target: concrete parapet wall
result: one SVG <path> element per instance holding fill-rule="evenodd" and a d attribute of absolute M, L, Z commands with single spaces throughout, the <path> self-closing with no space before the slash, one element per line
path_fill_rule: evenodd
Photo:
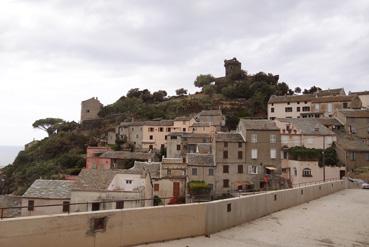
<path fill-rule="evenodd" d="M 336 192 L 345 188 L 345 181 L 337 181 L 266 193 L 205 203 L 130 209 L 79 213 L 68 215 L 61 215 L 39 216 L 0 220 L 0 247 L 7 247 L 15 246 L 20 247 L 66 246 L 71 247 L 96 247 L 100 246 L 107 247 L 129 246 L 139 244 L 210 234 L 253 220 L 271 213 L 297 205 Z M 101 225 L 101 219 L 105 229 L 98 230 L 94 228 Z M 100 220 L 100 224 L 96 223 L 96 219 Z"/>

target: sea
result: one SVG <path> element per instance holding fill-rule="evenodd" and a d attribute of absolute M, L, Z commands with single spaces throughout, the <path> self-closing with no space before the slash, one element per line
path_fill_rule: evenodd
<path fill-rule="evenodd" d="M 9 164 L 13 163 L 14 160 L 20 151 L 24 149 L 24 147 L 22 146 L 1 146 L 0 144 L 0 168 Z"/>

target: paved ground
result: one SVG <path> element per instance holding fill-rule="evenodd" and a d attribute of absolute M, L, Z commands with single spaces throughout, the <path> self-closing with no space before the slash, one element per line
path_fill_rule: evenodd
<path fill-rule="evenodd" d="M 341 246 L 359 247 L 364 246 L 369 246 L 369 190 L 357 190 L 345 190 L 326 197 L 285 210 L 273 214 L 213 235 L 209 238 L 203 237 L 190 238 L 174 241 L 145 245 L 153 247 L 162 246 L 173 247 L 182 246 L 180 247 L 209 246 L 213 247 L 220 246 L 243 246 L 267 246 L 265 247 L 287 246 L 295 247 L 302 246 L 322 246 L 326 247 Z"/>

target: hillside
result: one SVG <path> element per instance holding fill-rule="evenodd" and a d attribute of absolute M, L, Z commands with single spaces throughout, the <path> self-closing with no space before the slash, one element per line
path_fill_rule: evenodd
<path fill-rule="evenodd" d="M 0 193 L 9 193 L 22 194 L 34 180 L 39 178 L 50 179 L 60 179 L 67 175 L 76 175 L 84 165 L 84 153 L 88 145 L 96 145 L 104 138 L 105 132 L 123 121 L 158 119 L 172 119 L 178 116 L 193 114 L 206 109 L 216 109 L 221 108 L 226 116 L 226 128 L 230 130 L 236 127 L 240 117 L 254 117 L 265 118 L 267 114 L 267 103 L 270 96 L 274 94 L 278 95 L 293 94 L 286 83 L 278 81 L 279 77 L 274 75 L 261 72 L 254 75 L 248 75 L 245 71 L 227 77 L 215 78 L 210 75 L 199 75 L 194 84 L 200 88 L 200 92 L 190 96 L 185 89 L 177 89 L 177 96 L 168 96 L 164 89 L 152 93 L 146 89 L 141 90 L 137 88 L 129 90 L 126 96 L 123 96 L 114 103 L 103 108 L 99 114 L 100 120 L 86 122 L 81 126 L 74 122 L 68 123 L 58 119 L 45 119 L 36 121 L 33 127 L 40 127 L 40 123 L 52 120 L 51 125 L 44 129 L 49 133 L 49 137 L 45 138 L 19 153 L 13 164 L 2 169 L 0 181 Z"/>

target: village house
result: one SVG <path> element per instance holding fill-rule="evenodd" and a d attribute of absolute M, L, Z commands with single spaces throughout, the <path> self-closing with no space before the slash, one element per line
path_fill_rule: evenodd
<path fill-rule="evenodd" d="M 72 187 L 74 182 L 67 180 L 49 180 L 37 179 L 27 190 L 22 196 L 22 207 L 21 214 L 23 216 L 47 215 L 52 214 L 68 213 L 70 209 L 69 210 L 69 205 L 71 198 L 71 193 Z M 46 205 L 55 205 L 53 206 L 44 206 Z"/>
<path fill-rule="evenodd" d="M 84 211 L 93 211 L 109 209 L 117 209 L 139 207 L 149 206 L 152 205 L 152 185 L 150 176 L 158 176 L 160 168 L 160 163 L 153 163 L 135 162 L 134 166 L 129 169 L 82 169 L 72 189 L 71 196 L 71 203 L 77 203 L 80 205 L 72 205 L 71 211 L 75 212 Z"/>
<path fill-rule="evenodd" d="M 226 194 L 241 190 L 251 189 L 254 188 L 254 183 L 248 175 L 257 174 L 258 170 L 249 169 L 246 163 L 246 152 L 245 141 L 240 133 L 232 133 L 220 132 L 215 135 L 214 141 L 215 159 L 216 170 L 213 171 L 215 178 L 214 190 L 216 195 Z"/>
<path fill-rule="evenodd" d="M 111 167 L 111 159 L 109 158 L 99 157 L 104 153 L 112 150 L 111 149 L 110 147 L 90 147 L 92 146 L 86 148 L 86 169 L 110 169 Z"/>
<path fill-rule="evenodd" d="M 215 133 L 216 131 L 223 123 L 224 116 L 220 113 L 219 117 L 219 111 L 211 112 L 213 111 L 206 111 L 198 114 L 195 118 L 191 117 L 178 117 L 174 120 L 160 120 L 154 121 L 132 122 L 123 122 L 117 129 L 117 133 L 120 138 L 131 144 L 137 149 L 152 150 L 162 150 L 166 147 L 167 139 L 167 135 L 174 132 L 193 133 Z"/>
<path fill-rule="evenodd" d="M 346 95 L 343 89 L 339 88 L 340 89 L 331 89 L 319 91 L 313 94 L 293 95 L 288 95 L 280 96 L 272 95 L 268 102 L 268 119 L 273 120 L 277 118 L 311 118 L 332 117 L 337 110 L 344 109 L 360 109 L 362 106 L 361 98 L 356 95 Z"/>
<path fill-rule="evenodd" d="M 153 185 L 153 195 L 161 199 L 163 204 L 172 204 L 180 202 L 185 202 L 186 192 L 187 178 L 186 174 L 187 164 L 183 162 L 183 158 L 163 158 L 160 167 L 160 171 L 159 176 L 151 176 L 152 181 Z"/>
<path fill-rule="evenodd" d="M 369 109 L 365 110 L 359 110 L 347 109 L 345 110 L 341 110 L 337 111 L 336 115 L 336 119 L 344 126 L 346 134 L 350 135 L 354 135 L 358 137 L 367 141 L 369 140 Z"/>
<path fill-rule="evenodd" d="M 324 116 L 325 117 L 333 117 L 334 113 L 338 110 L 345 109 L 361 109 L 362 105 L 361 101 L 359 97 L 355 95 L 339 95 L 341 96 L 336 96 L 316 97 L 312 98 L 311 103 L 311 112 L 315 114 L 320 114 Z"/>
<path fill-rule="evenodd" d="M 304 183 L 320 181 L 327 179 L 338 179 L 343 176 L 345 168 L 342 168 L 338 166 L 327 166 L 325 167 L 319 166 L 319 157 L 306 159 L 299 157 L 293 157 L 290 153 L 290 148 L 297 147 L 302 147 L 310 149 L 319 149 L 323 150 L 332 146 L 337 140 L 336 134 L 321 123 L 321 119 L 278 119 L 274 121 L 280 129 L 282 150 L 281 154 L 282 160 L 282 173 L 283 177 L 289 180 L 292 186 L 295 186 Z"/>
<path fill-rule="evenodd" d="M 94 97 L 87 100 L 81 102 L 81 120 L 80 118 L 81 123 L 87 120 L 94 120 L 99 118 L 98 114 L 103 107 L 103 104 L 99 101 L 97 97 Z"/>
<path fill-rule="evenodd" d="M 177 132 L 175 133 L 171 133 L 167 135 L 167 142 L 166 157 L 171 158 L 181 158 L 185 159 L 188 153 L 194 153 L 198 152 L 205 153 L 212 153 L 212 144 L 213 134 L 207 133 L 193 133 Z"/>
<path fill-rule="evenodd" d="M 357 95 L 360 99 L 362 103 L 362 108 L 367 109 L 369 108 L 369 91 L 362 91 L 358 92 L 349 92 L 349 95 Z"/>
<path fill-rule="evenodd" d="M 336 147 L 338 159 L 346 166 L 346 170 L 348 175 L 352 172 L 357 168 L 369 166 L 369 144 L 360 138 L 354 135 L 350 135 L 339 133 L 337 139 Z"/>
<path fill-rule="evenodd" d="M 248 173 L 253 175 L 253 179 L 252 179 L 255 189 L 272 188 L 278 188 L 282 182 L 280 177 L 281 171 L 281 154 L 280 131 L 276 124 L 273 121 L 264 119 L 259 120 L 247 119 L 241 119 L 237 128 L 237 130 L 246 142 L 245 153 L 247 168 Z"/>

